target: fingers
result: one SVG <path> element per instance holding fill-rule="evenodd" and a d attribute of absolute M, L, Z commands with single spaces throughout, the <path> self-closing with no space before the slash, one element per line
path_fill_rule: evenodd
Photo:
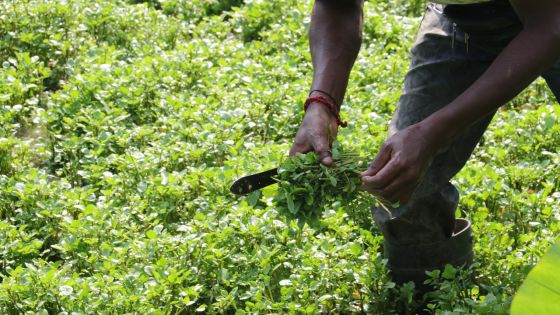
<path fill-rule="evenodd" d="M 298 153 L 304 154 L 312 150 L 312 148 L 309 144 L 302 142 L 301 142 L 296 139 L 296 140 L 291 148 L 289 152 L 289 156 L 294 156 Z"/>
<path fill-rule="evenodd" d="M 296 135 L 296 139 L 290 150 L 289 156 L 294 156 L 298 153 L 307 153 L 313 151 L 318 155 L 320 159 L 322 164 L 329 166 L 333 164 L 332 155 L 329 142 L 327 136 L 317 136 L 310 139 L 312 141 L 300 141 Z"/>
<path fill-rule="evenodd" d="M 378 154 L 374 160 L 370 165 L 366 171 L 362 172 L 361 176 L 373 176 L 375 175 L 390 161 L 391 157 L 391 151 L 392 151 L 389 146 L 383 145 L 380 152 Z"/>
<path fill-rule="evenodd" d="M 318 154 L 322 164 L 329 166 L 333 164 L 333 161 L 331 152 L 329 142 L 327 137 L 315 137 L 314 139 L 313 137 L 312 145 L 314 149 L 314 151 Z"/>
<path fill-rule="evenodd" d="M 376 174 L 372 176 L 362 176 L 362 183 L 368 191 L 378 190 L 383 189 L 387 187 L 398 177 L 400 170 L 398 159 L 393 158 L 380 170 Z"/>
<path fill-rule="evenodd" d="M 321 105 L 313 105 L 316 103 L 311 103 L 305 115 L 304 120 L 297 133 L 295 141 L 289 153 L 290 156 L 294 156 L 298 153 L 305 153 L 313 151 L 319 156 L 322 164 L 329 166 L 333 164 L 333 161 L 330 148 L 330 140 L 336 139 L 337 131 L 337 127 L 336 120 L 325 106 Z"/>
<path fill-rule="evenodd" d="M 377 175 L 370 177 L 363 177 L 362 182 L 365 190 L 377 196 L 382 200 L 392 203 L 399 202 L 402 204 L 408 202 L 418 184 L 420 177 L 415 169 L 411 169 L 407 170 L 403 167 L 398 167 L 399 164 L 396 159 L 388 163 L 385 168 L 380 171 Z"/>
<path fill-rule="evenodd" d="M 291 149 L 290 148 L 289 156 L 294 156 L 298 153 L 307 153 L 313 151 L 318 155 L 320 159 L 322 164 L 329 166 L 333 164 L 332 153 L 331 155 L 330 144 L 326 135 L 325 136 L 317 135 L 319 136 L 310 137 L 309 141 L 301 141 L 298 134 L 294 143 Z"/>

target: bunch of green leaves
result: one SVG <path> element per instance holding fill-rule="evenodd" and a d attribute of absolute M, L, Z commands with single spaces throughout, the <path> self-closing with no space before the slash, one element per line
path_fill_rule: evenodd
<path fill-rule="evenodd" d="M 322 215 L 323 211 L 334 204 L 350 205 L 361 193 L 360 187 L 361 183 L 359 174 L 365 169 L 367 160 L 359 155 L 356 151 L 343 149 L 339 142 L 335 140 L 332 149 L 333 166 L 326 166 L 321 163 L 319 157 L 313 152 L 297 155 L 287 159 L 280 165 L 277 178 L 279 182 L 278 192 L 275 199 L 278 209 L 290 219 L 297 220 L 300 226 L 307 222 L 311 225 L 316 225 Z M 371 197 L 367 198 L 365 192 L 363 197 L 371 202 Z"/>

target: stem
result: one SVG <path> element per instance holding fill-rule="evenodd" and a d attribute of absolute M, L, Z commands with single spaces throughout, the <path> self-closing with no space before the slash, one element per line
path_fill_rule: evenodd
<path fill-rule="evenodd" d="M 392 219 L 394 218 L 392 214 L 388 209 L 382 202 L 378 201 L 378 203 L 389 215 L 391 220 Z"/>

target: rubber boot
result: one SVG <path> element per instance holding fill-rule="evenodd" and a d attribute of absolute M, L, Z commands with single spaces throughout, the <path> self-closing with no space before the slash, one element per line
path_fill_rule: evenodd
<path fill-rule="evenodd" d="M 465 219 L 456 219 L 455 223 L 455 227 L 451 238 L 442 241 L 426 244 L 403 246 L 396 245 L 386 241 L 384 247 L 385 255 L 388 260 L 388 267 L 392 280 L 399 285 L 412 281 L 417 289 L 417 296 L 421 297 L 425 294 L 434 290 L 431 286 L 424 284 L 424 281 L 428 279 L 426 272 L 438 269 L 442 271 L 447 263 L 455 267 L 468 267 L 472 264 L 473 258 L 471 223 Z M 416 313 L 421 315 L 424 304 Z"/>

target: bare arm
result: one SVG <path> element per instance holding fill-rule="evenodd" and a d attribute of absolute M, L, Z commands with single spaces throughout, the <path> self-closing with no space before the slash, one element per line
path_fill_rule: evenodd
<path fill-rule="evenodd" d="M 351 70 L 360 49 L 361 41 L 363 0 L 334 1 L 318 0 L 314 5 L 309 33 L 310 45 L 314 70 L 313 79 L 311 90 L 320 90 L 327 93 L 313 92 L 313 96 L 320 95 L 328 98 L 332 97 L 337 104 L 342 104 Z M 332 164 L 330 149 L 329 128 L 333 139 L 337 135 L 337 125 L 334 117 L 325 106 L 319 103 L 310 103 L 289 155 L 314 151 L 319 154 L 322 162 L 326 165 Z"/>
<path fill-rule="evenodd" d="M 317 89 L 325 91 L 334 97 L 338 104 L 342 103 L 351 70 L 360 48 L 362 35 L 362 2 L 351 0 L 343 7 L 331 4 L 327 1 L 316 1 L 313 10 L 309 35 L 314 71 L 312 90 Z"/>
<path fill-rule="evenodd" d="M 545 70 L 560 59 L 560 0 L 511 0 L 512 4 L 523 22 L 524 28 L 501 53 L 482 76 L 462 94 L 447 106 L 436 112 L 421 122 L 400 131 L 387 140 L 382 149 L 368 170 L 362 174 L 363 185 L 366 190 L 387 200 L 405 202 L 409 199 L 438 150 L 446 146 L 467 127 L 491 113 L 514 97 Z"/>

